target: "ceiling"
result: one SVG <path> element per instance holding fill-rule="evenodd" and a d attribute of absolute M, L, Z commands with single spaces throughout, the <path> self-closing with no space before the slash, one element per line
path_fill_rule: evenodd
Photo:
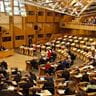
<path fill-rule="evenodd" d="M 65 14 L 78 17 L 80 16 L 84 16 L 92 14 L 95 14 L 96 12 L 96 0 L 0 0 L 0 12 L 5 12 L 9 14 L 10 15 L 14 14 L 15 15 L 26 15 L 26 11 L 25 6 L 27 4 L 32 6 L 36 6 L 42 8 L 50 10 L 64 14 Z M 13 10 L 14 8 L 14 12 Z"/>

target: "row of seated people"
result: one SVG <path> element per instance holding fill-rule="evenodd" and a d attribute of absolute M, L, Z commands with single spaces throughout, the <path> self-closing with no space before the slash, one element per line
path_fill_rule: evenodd
<path fill-rule="evenodd" d="M 68 81 L 69 80 L 70 81 L 71 79 L 69 79 L 70 78 L 70 76 L 73 76 L 69 73 L 72 72 L 72 69 L 70 70 L 70 72 L 67 71 L 67 69 L 65 73 L 65 69 L 66 67 L 64 67 L 66 65 L 65 63 L 61 63 L 62 62 L 62 60 L 60 60 L 59 64 L 57 64 L 55 72 L 57 72 L 58 70 L 64 70 L 63 74 L 60 76 L 60 78 L 63 77 L 65 81 Z M 50 73 L 52 72 L 52 70 L 50 71 L 50 68 L 54 67 L 52 66 L 53 65 L 47 62 L 48 64 L 45 64 L 45 71 L 46 71 L 46 73 L 47 73 L 51 75 Z M 76 90 L 76 92 L 74 94 L 77 94 L 77 96 L 87 96 L 87 95 L 82 95 L 83 93 L 85 94 L 85 92 L 81 92 L 80 91 L 78 92 L 78 90 Z M 59 38 L 59 42 L 56 44 L 56 41 L 54 41 L 54 45 L 57 45 L 60 44 L 62 41 L 61 40 L 62 38 L 61 39 Z M 65 91 L 65 94 L 67 94 L 72 92 L 67 92 L 70 89 L 66 87 L 66 91 L 63 89 L 63 91 Z M 55 51 L 57 52 L 57 50 L 61 50 L 61 47 L 60 46 L 59 47 L 57 46 Z M 49 87 L 48 85 L 50 85 L 50 84 L 46 84 L 47 85 L 47 88 L 52 89 L 51 91 L 53 90 L 53 86 Z M 70 47 L 67 47 L 67 48 L 63 47 L 63 50 L 62 51 L 63 51 Z M 49 44 L 47 43 L 47 47 L 50 47 L 50 43 Z M 43 51 L 45 51 L 46 52 L 46 50 L 45 49 L 46 47 L 44 47 Z M 80 71 L 76 69 L 77 71 L 76 72 L 80 73 Z M 78 74 L 76 74 L 76 76 L 74 76 L 78 78 Z M 64 62 L 66 61 L 64 60 L 64 56 L 62 56 L 63 58 L 62 59 L 64 60 Z M 75 71 L 75 69 L 73 68 L 73 71 Z M 52 48 L 55 49 L 55 47 Z M 66 60 L 69 58 L 66 58 Z M 94 65 L 95 63 L 92 63 Z M 79 75 L 79 78 L 81 75 Z M 73 81 L 76 81 L 73 79 Z M 52 86 L 53 84 L 51 84 Z M 45 57 L 45 55 L 44 56 Z M 85 66 L 83 65 L 83 66 Z M 60 66 L 58 67 L 58 66 Z M 92 80 L 90 79 L 90 80 Z M 77 86 L 76 87 L 77 88 Z M 73 89 L 71 88 L 71 89 Z M 58 41 L 58 40 L 57 40 Z M 52 41 L 53 42 L 53 41 Z M 41 52 L 42 53 L 42 52 Z M 65 55 L 65 54 L 64 54 Z M 92 60 L 93 60 L 93 59 Z M 93 62 L 93 61 L 92 61 Z M 68 65 L 68 64 L 67 65 Z M 79 68 L 78 68 L 79 69 Z M 67 74 L 67 75 L 66 75 Z M 86 77 L 86 76 L 85 76 Z M 52 77 L 53 78 L 53 77 Z M 82 80 L 81 80 L 82 81 Z M 57 86 L 58 87 L 58 86 Z M 52 92 L 53 93 L 53 92 Z M 81 95 L 80 95 L 81 94 Z M 63 96 L 64 96 L 64 95 Z"/>
<path fill-rule="evenodd" d="M 72 63 L 74 62 L 75 58 L 74 53 L 73 55 L 70 51 L 69 52 L 65 46 L 65 49 L 62 51 L 65 51 L 65 54 L 64 55 L 60 55 L 60 53 L 58 56 L 58 53 L 54 51 L 53 50 L 48 50 L 49 52 L 50 54 L 47 54 L 48 57 L 45 56 L 47 55 L 43 55 L 42 57 L 42 54 L 40 60 L 37 59 L 39 58 L 35 58 L 30 61 L 31 65 L 30 67 L 35 67 L 33 68 L 37 67 L 34 65 L 43 64 L 42 66 L 39 66 L 39 72 L 38 72 L 40 77 L 44 77 L 42 78 L 44 82 L 45 80 L 46 80 L 46 76 L 43 75 L 47 74 L 47 79 L 48 79 L 46 83 L 45 81 L 44 84 L 43 88 L 47 89 L 49 91 L 53 94 L 55 95 L 55 91 L 54 80 L 55 80 L 53 76 L 54 76 L 54 73 L 58 70 L 64 70 L 65 68 L 69 68 Z M 39 73 L 41 72 L 40 68 L 43 68 L 44 72 L 44 74 Z M 50 52 L 50 51 L 53 52 L 51 53 Z M 54 52 L 54 56 L 53 54 Z M 72 58 L 72 62 L 71 60 Z M 29 62 L 28 60 L 27 62 Z M 45 95 L 47 96 L 47 94 Z M 58 57 L 59 56 L 61 57 Z"/>
<path fill-rule="evenodd" d="M 42 93 L 42 90 L 47 90 L 51 93 L 49 94 L 50 93 L 45 93 L 45 95 L 42 96 L 51 96 L 53 95 L 51 94 L 55 94 L 55 86 L 54 81 L 55 81 L 53 77 L 51 76 L 50 72 L 48 72 L 50 73 L 46 72 L 46 76 L 42 77 L 44 78 L 40 77 L 38 78 L 42 81 L 40 82 L 38 79 L 37 81 L 37 76 L 34 74 L 30 72 L 26 74 L 22 74 L 21 71 L 20 72 L 17 68 L 13 69 L 12 70 L 10 74 L 4 69 L 6 68 L 1 68 L 5 66 L 3 66 L 0 68 L 2 69 L 0 73 L 1 76 L 0 77 L 1 84 L 0 87 L 1 87 L 0 94 L 2 96 L 9 96 L 7 95 L 14 96 L 41 96 L 43 95 L 39 95 Z M 64 73 L 69 74 L 67 77 L 67 75 L 65 76 L 64 74 L 62 75 L 65 79 L 66 80 L 67 80 L 69 79 L 69 75 L 70 75 L 66 70 Z M 38 88 L 35 86 L 38 86 L 38 85 L 37 83 L 41 83 L 43 80 L 43 86 L 41 87 L 39 86 L 39 92 L 38 93 Z M 30 89 L 32 92 L 32 94 L 30 94 Z M 61 70 L 62 66 L 61 69 L 59 66 L 59 69 L 57 68 L 59 70 Z M 6 75 L 3 74 L 6 73 Z M 37 93 L 36 91 L 37 89 Z M 67 93 L 67 90 L 66 91 Z"/>
<path fill-rule="evenodd" d="M 62 38 L 58 38 L 57 40 L 53 40 L 51 43 L 49 42 L 45 44 L 45 47 L 44 45 L 41 51 L 39 48 L 39 52 L 41 52 L 41 57 L 39 62 L 40 63 L 36 62 L 37 61 L 33 59 L 31 62 L 31 66 L 37 67 L 38 69 L 38 64 L 44 64 L 44 62 L 47 63 L 44 61 L 47 61 L 49 57 L 47 56 L 50 56 L 50 50 L 51 52 L 51 54 L 54 56 L 51 56 L 52 58 L 55 57 L 56 59 L 56 52 L 60 53 L 61 51 L 62 55 L 66 56 L 64 55 L 67 55 L 65 51 L 68 51 L 68 48 L 70 48 L 69 43 L 68 45 L 66 41 L 66 45 L 65 43 L 66 47 L 63 45 L 62 44 L 63 40 L 62 42 Z M 75 52 L 77 56 L 77 54 L 81 54 L 81 55 L 84 60 L 84 56 L 85 55 L 87 55 L 91 52 L 89 50 L 84 53 L 84 55 L 83 56 L 83 52 L 81 53 L 79 53 L 83 50 L 80 51 L 78 48 L 75 50 L 77 52 Z M 75 35 L 75 38 L 71 36 L 64 36 L 64 40 L 70 38 L 74 38 L 75 40 L 78 39 Z M 75 55 L 69 52 L 71 56 L 71 65 L 73 62 L 75 57 L 73 56 Z M 90 55 L 86 58 L 85 59 L 88 59 L 86 61 L 90 60 L 91 58 L 90 59 L 91 56 Z M 89 38 L 89 41 L 94 42 L 94 40 L 92 39 L 90 40 Z M 79 37 L 82 39 L 84 38 Z M 71 47 L 75 48 L 72 46 L 71 46 Z M 74 53 L 74 49 L 73 52 Z M 54 53 L 55 51 L 55 55 Z M 93 53 L 95 53 L 94 51 Z M 91 55 L 93 55 L 92 53 Z M 43 62 L 41 62 L 42 60 Z M 88 41 L 88 38 L 87 39 Z M 70 59 L 70 56 L 69 57 Z"/>
<path fill-rule="evenodd" d="M 93 61 L 92 61 L 88 63 L 81 66 L 80 66 L 73 68 L 67 69 L 69 70 L 65 69 L 68 67 L 63 67 L 65 64 L 66 63 L 61 64 L 57 64 L 58 66 L 57 66 L 55 71 L 56 75 L 56 77 L 54 78 L 52 76 L 49 78 L 53 81 L 52 79 L 54 79 L 54 80 L 53 84 L 52 82 L 50 83 L 51 82 L 44 83 L 48 86 L 45 87 L 51 92 L 55 94 L 57 94 L 54 96 L 59 96 L 63 95 L 62 96 L 66 95 L 70 95 L 74 94 L 74 96 L 91 96 L 89 92 L 88 94 L 90 95 L 87 95 L 87 90 L 86 93 L 83 89 L 83 91 L 78 89 L 80 88 L 79 87 L 81 88 L 82 86 L 78 84 L 80 83 L 81 85 L 81 82 L 85 82 L 83 81 L 89 82 L 87 88 L 88 88 L 88 93 L 89 91 L 89 87 L 90 89 L 91 84 L 90 82 L 94 82 L 90 79 L 93 79 L 94 75 L 93 76 L 91 75 L 89 79 L 88 74 L 91 74 L 89 73 L 93 74 L 93 72 L 95 72 L 95 68 L 96 64 L 95 65 Z M 52 75 L 50 73 L 52 72 L 50 71 L 48 72 L 48 68 L 50 70 L 50 68 L 53 67 L 52 64 L 48 65 L 50 64 L 46 64 L 49 66 L 45 67 L 47 66 L 44 67 L 47 68 L 47 72 L 45 72 L 49 74 L 47 75 Z M 62 82 L 59 84 L 55 83 L 57 82 L 59 78 L 62 80 L 61 78 L 63 78 L 63 84 Z M 62 73 L 58 74 L 60 71 L 64 71 Z M 60 66 L 58 65 L 62 65 L 62 67 L 58 67 Z M 58 93 L 58 91 L 60 95 L 57 95 Z M 64 59 L 64 55 L 63 57 L 62 59 Z M 58 63 L 62 62 L 61 59 L 60 62 Z M 54 87 L 52 86 L 54 83 Z M 53 91 L 54 88 L 54 93 Z M 86 73 L 85 71 L 86 69 Z M 73 88 L 72 86 L 73 84 Z M 94 67 L 94 70 L 93 69 Z"/>
<path fill-rule="evenodd" d="M 83 22 L 84 23 L 89 25 L 96 24 L 96 16 L 91 16 L 86 18 L 85 18 Z"/>
<path fill-rule="evenodd" d="M 77 94 L 78 93 L 78 95 L 77 96 L 87 96 L 86 92 L 81 92 L 80 91 L 78 92 L 78 90 L 77 91 L 75 89 L 74 92 L 72 92 L 72 93 L 70 92 L 71 90 L 69 90 L 69 88 L 65 88 L 65 90 L 63 89 L 63 94 L 64 94 L 64 91 L 65 91 L 65 94 L 69 94 L 70 95 L 70 94 Z M 65 81 L 68 81 L 71 75 L 70 72 L 68 72 L 68 70 L 65 71 L 65 69 L 63 69 L 63 67 L 62 67 L 59 70 L 61 69 L 61 70 L 64 70 L 63 74 L 60 76 L 60 78 L 63 77 Z M 84 79 L 85 78 L 85 80 L 87 79 L 85 78 L 86 77 L 86 74 L 85 73 L 82 73 L 82 75 L 81 74 L 78 76 L 77 74 L 75 75 L 77 78 L 78 79 L 79 76 L 82 77 L 82 80 L 81 81 L 83 81 Z M 93 68 L 93 66 L 96 66 L 96 64 L 95 63 L 96 63 L 96 61 L 95 62 L 93 58 L 90 58 L 90 61 L 92 60 L 92 62 L 89 63 L 92 64 L 92 66 L 90 66 L 91 68 Z M 87 65 L 85 66 L 85 65 L 82 66 L 87 67 L 89 69 L 90 69 L 88 65 L 88 62 L 87 62 Z M 80 71 L 79 70 L 77 70 L 77 73 L 80 73 Z M 72 86 L 70 86 L 72 90 L 73 91 L 73 87 Z M 89 83 L 90 85 L 91 79 L 91 78 Z M 73 79 L 73 81 L 76 81 Z M 79 69 L 79 67 L 77 69 Z M 69 86 L 66 86 L 69 87 Z M 77 88 L 77 85 L 76 88 Z M 64 49 L 62 51 L 63 51 Z M 63 58 L 64 59 L 64 57 Z M 63 65 L 64 66 L 64 64 Z M 57 67 L 57 68 L 59 68 Z M 83 76 L 83 75 L 85 75 Z M 67 92 L 67 91 L 69 91 Z M 96 94 L 94 96 L 96 95 Z M 74 69 L 73 70 L 74 70 Z M 93 70 L 93 69 L 92 70 Z M 56 70 L 57 71 L 57 70 Z M 85 71 L 84 71 L 85 72 Z M 49 72 L 50 73 L 50 72 Z M 93 72 L 92 72 L 93 73 Z M 89 73 L 90 74 L 90 73 Z M 77 75 L 77 76 L 76 75 Z M 71 79 L 70 79 L 71 80 Z M 61 84 L 62 85 L 62 84 Z M 89 86 L 89 85 L 88 85 Z M 65 86 L 64 86 L 65 87 Z M 84 91 L 84 90 L 83 90 Z M 95 90 L 96 91 L 96 90 Z M 76 92 L 75 91 L 76 91 Z M 81 95 L 80 95 L 81 94 Z M 86 95 L 85 94 L 86 94 Z M 61 96 L 61 95 L 60 96 Z"/>
<path fill-rule="evenodd" d="M 66 46 L 64 50 L 63 48 L 64 54 L 62 55 L 63 54 L 58 54 L 60 53 L 52 50 L 48 50 L 48 52 L 44 54 L 44 53 L 40 55 L 42 56 L 38 58 L 34 57 L 33 58 L 32 60 L 28 60 L 26 61 L 27 67 L 27 71 L 30 70 L 32 70 L 32 68 L 38 69 L 38 67 L 40 71 L 42 67 L 43 70 L 44 68 L 44 70 L 49 72 L 50 74 L 52 70 L 53 73 L 54 71 L 61 68 L 64 69 L 65 67 L 68 68 L 75 63 L 74 62 L 74 61 L 76 57 L 74 54 L 67 50 Z"/>
<path fill-rule="evenodd" d="M 52 82 L 52 84 L 51 83 L 47 82 L 47 84 L 46 83 L 44 83 L 44 87 L 43 88 L 49 89 L 49 90 L 51 93 L 55 93 L 53 92 L 54 91 L 54 86 L 53 85 L 54 85 L 54 82 Z M 28 90 L 27 89 L 23 91 L 26 92 L 26 93 L 22 93 L 25 94 L 25 96 L 26 96 L 26 93 L 27 93 L 27 96 L 28 96 L 28 92 L 29 92 L 29 87 L 28 87 Z M 48 69 L 50 69 L 49 65 L 46 68 L 47 69 L 47 73 L 49 73 L 50 74 L 49 70 Z M 61 70 L 62 67 L 61 68 L 59 67 L 60 69 L 59 70 Z M 67 73 L 67 72 L 64 72 L 64 73 Z M 62 65 L 64 65 L 63 63 Z M 49 77 L 48 75 L 47 77 Z M 45 85 L 47 85 L 46 87 Z M 49 84 L 50 86 L 48 86 Z M 33 96 L 35 96 L 34 94 Z M 63 57 L 64 60 L 64 57 Z M 58 69 L 58 66 L 57 69 Z M 18 82 L 18 79 L 17 82 Z M 65 69 L 65 68 L 63 70 Z M 64 74 L 63 75 L 64 76 Z M 54 81 L 52 80 L 52 81 Z M 57 70 L 56 70 L 57 71 Z M 14 72 L 13 72 L 14 73 Z M 20 72 L 19 73 L 20 73 Z M 53 77 L 52 78 L 53 78 Z M 64 77 L 65 78 L 65 77 Z M 27 83 L 28 84 L 28 83 Z M 30 84 L 31 85 L 31 84 Z M 51 84 L 51 85 L 50 85 Z M 51 90 L 50 90 L 51 89 Z M 27 91 L 27 92 L 26 91 Z M 77 93 L 76 93 L 77 94 Z"/>
<path fill-rule="evenodd" d="M 79 96 L 96 96 L 96 68 L 95 70 L 96 66 L 96 61 L 94 64 L 94 62 L 90 60 L 91 61 L 84 64 L 73 67 L 68 69 L 62 70 L 57 71 L 56 74 L 56 79 L 57 77 L 56 82 L 57 82 L 58 80 L 59 82 L 58 84 L 56 83 L 57 93 L 58 94 L 65 94 L 70 95 L 75 94 L 79 91 L 80 93 L 80 91 L 84 92 L 80 95 L 76 95 Z M 71 86 L 69 86 L 70 84 L 71 82 Z M 62 95 L 58 95 L 56 96 L 60 96 Z M 92 92 L 93 94 L 90 93 Z M 62 78 L 64 79 L 61 79 Z"/>
<path fill-rule="evenodd" d="M 68 35 L 64 36 L 63 38 L 57 38 L 57 40 L 54 40 L 50 42 L 45 43 L 47 44 L 41 45 L 37 45 L 33 44 L 32 46 L 33 47 L 28 49 L 24 49 L 24 45 L 23 48 L 20 47 L 21 54 L 23 51 L 23 55 L 24 53 L 28 53 L 29 54 L 30 53 L 30 49 L 33 49 L 31 48 L 35 49 L 35 53 L 40 52 L 40 54 L 44 56 L 48 53 L 50 53 L 50 51 L 54 51 L 53 50 L 57 52 L 60 52 L 65 55 L 64 49 L 68 50 L 64 47 L 66 46 L 66 47 L 71 49 L 73 52 L 74 53 L 75 51 L 76 55 L 77 55 L 81 58 L 83 58 L 81 59 L 87 61 L 91 58 L 95 58 L 96 56 L 95 51 L 96 53 L 96 44 L 95 40 L 87 38 L 80 37 L 74 36 L 66 36 Z M 34 51 L 31 51 L 31 53 L 34 53 Z M 92 44 L 94 45 L 91 45 Z"/>
<path fill-rule="evenodd" d="M 61 50 L 63 46 L 61 45 L 64 45 L 72 48 L 70 48 L 72 52 L 74 50 L 75 50 L 75 52 L 76 50 L 79 55 L 79 57 L 81 53 L 81 57 L 84 59 L 83 57 L 85 56 L 87 60 L 89 57 L 95 57 L 96 49 L 96 41 L 92 39 L 87 38 L 85 37 L 86 38 L 74 36 L 66 36 L 68 35 L 64 36 L 63 40 L 62 38 L 58 38 L 55 44 L 55 46 L 58 42 L 58 45 L 56 46 L 61 47 Z M 54 41 L 55 40 L 51 41 L 54 42 Z"/>
<path fill-rule="evenodd" d="M 7 49 L 3 46 L 0 46 L 0 51 L 3 51 Z"/>
<path fill-rule="evenodd" d="M 37 76 L 38 75 L 34 75 L 36 74 L 32 72 L 23 72 L 16 68 L 12 68 L 10 73 L 9 71 L 8 73 L 8 71 L 5 66 L 0 66 L 0 96 L 52 96 L 53 93 L 52 92 L 54 91 L 54 83 L 51 83 L 52 81 L 49 80 L 49 76 L 47 73 L 46 75 L 45 79 L 46 78 L 45 82 L 46 81 L 41 88 L 39 85 L 41 84 L 42 78 Z M 48 85 L 53 87 L 53 89 L 50 89 L 49 87 L 49 92 L 47 87 L 46 89 L 47 84 L 49 84 L 51 85 Z M 50 83 L 48 82 L 50 81 Z"/>
<path fill-rule="evenodd" d="M 42 96 L 43 93 L 43 96 L 52 96 L 52 94 L 55 94 L 54 79 L 51 75 L 50 72 L 51 74 L 50 68 L 52 68 L 51 64 L 47 64 L 45 65 L 46 71 L 46 76 L 43 77 L 43 78 L 39 76 L 39 77 L 34 74 L 35 73 L 30 72 L 26 73 L 27 74 L 23 73 L 16 68 L 14 68 L 11 70 L 11 74 L 10 72 L 7 72 L 7 67 L 6 69 L 7 62 L 3 61 L 1 62 L 2 66 L 0 66 L 0 96 Z M 57 66 L 57 70 L 61 69 L 59 70 L 61 70 L 62 66 L 64 65 L 62 61 L 61 61 L 57 63 L 60 63 L 59 66 L 60 66 L 60 64 L 62 65 L 60 69 L 60 67 L 59 68 Z M 41 84 L 42 82 L 43 80 L 43 86 L 41 87 L 40 88 L 39 83 Z M 65 68 L 64 66 L 63 68 Z M 47 89 L 47 93 L 46 91 Z M 64 62 L 65 64 L 65 61 Z"/>

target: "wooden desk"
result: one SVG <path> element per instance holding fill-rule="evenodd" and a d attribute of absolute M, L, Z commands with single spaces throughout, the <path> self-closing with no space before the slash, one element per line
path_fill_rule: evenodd
<path fill-rule="evenodd" d="M 46 67 L 42 66 L 37 67 L 39 68 L 39 76 L 44 76 L 45 74 L 45 68 Z"/>
<path fill-rule="evenodd" d="M 52 96 L 52 94 L 47 90 L 42 90 L 42 92 L 41 93 L 37 93 L 38 95 L 43 96 Z"/>
<path fill-rule="evenodd" d="M 96 96 L 96 92 L 90 92 L 92 93 L 88 93 L 87 92 L 88 96 Z"/>
<path fill-rule="evenodd" d="M 0 51 L 0 58 L 3 58 L 8 57 L 14 55 L 14 49 L 7 49 L 3 51 Z"/>

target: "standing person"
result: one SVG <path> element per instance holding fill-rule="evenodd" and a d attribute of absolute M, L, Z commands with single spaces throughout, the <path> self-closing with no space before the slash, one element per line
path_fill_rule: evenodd
<path fill-rule="evenodd" d="M 31 47 L 32 43 L 32 37 L 29 37 L 28 42 L 28 46 Z"/>

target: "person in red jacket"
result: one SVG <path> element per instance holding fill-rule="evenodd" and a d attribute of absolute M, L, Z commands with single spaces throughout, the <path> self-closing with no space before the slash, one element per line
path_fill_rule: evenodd
<path fill-rule="evenodd" d="M 45 65 L 45 72 L 50 74 L 53 73 L 54 73 L 54 69 L 49 62 Z"/>
<path fill-rule="evenodd" d="M 52 55 L 52 51 L 50 50 L 48 50 L 47 53 L 47 58 L 49 62 L 50 60 Z"/>
<path fill-rule="evenodd" d="M 51 68 L 51 64 L 48 62 L 45 66 L 45 70 L 49 70 Z"/>

